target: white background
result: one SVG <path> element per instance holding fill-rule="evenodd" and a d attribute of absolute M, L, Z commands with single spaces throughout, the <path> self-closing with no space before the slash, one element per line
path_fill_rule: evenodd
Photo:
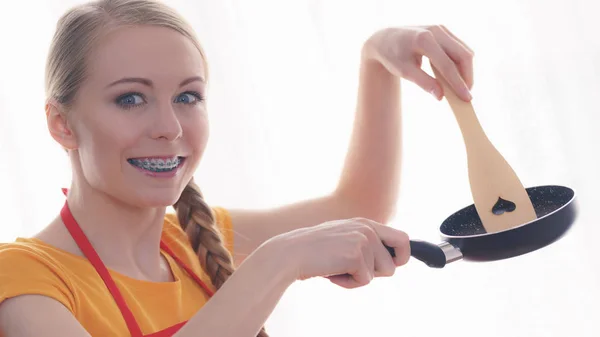
<path fill-rule="evenodd" d="M 376 29 L 391 25 L 444 24 L 473 48 L 476 54 L 474 104 L 483 127 L 494 144 L 507 159 L 526 186 L 561 184 L 576 189 L 581 213 L 570 234 L 552 246 L 519 258 L 488 264 L 456 262 L 441 270 L 430 269 L 415 260 L 388 279 L 377 280 L 367 287 L 349 292 L 320 279 L 293 284 L 266 325 L 271 336 L 420 336 L 501 337 L 600 336 L 600 269 L 598 241 L 599 163 L 597 146 L 600 142 L 598 107 L 600 64 L 600 23 L 595 23 L 599 2 L 591 0 L 416 1 L 382 0 L 357 1 L 327 0 L 182 0 L 170 2 L 195 25 L 208 54 L 211 76 L 210 106 L 212 137 L 197 178 L 211 204 L 229 207 L 268 207 L 324 194 L 335 185 L 349 139 L 353 119 L 360 44 Z M 0 205 L 3 217 L 0 229 L 0 242 L 37 232 L 55 216 L 64 202 L 59 187 L 68 186 L 71 171 L 63 151 L 49 138 L 44 119 L 43 70 L 48 47 L 58 16 L 78 0 L 1 1 L 0 3 Z M 412 237 L 436 242 L 438 225 L 451 213 L 471 203 L 464 146 L 453 115 L 445 102 L 438 102 L 407 81 L 403 88 L 403 160 L 401 196 L 392 226 L 406 231 Z"/>

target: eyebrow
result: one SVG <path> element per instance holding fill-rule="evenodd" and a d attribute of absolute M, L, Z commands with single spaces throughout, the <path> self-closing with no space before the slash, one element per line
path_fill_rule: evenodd
<path fill-rule="evenodd" d="M 108 88 L 114 86 L 118 84 L 127 83 L 140 83 L 149 87 L 153 87 L 153 82 L 150 80 L 145 78 L 133 77 L 126 77 L 113 82 L 106 86 L 106 88 Z M 193 76 L 182 81 L 179 86 L 181 87 L 193 82 L 198 81 L 204 83 L 205 81 L 203 77 L 199 76 Z"/>

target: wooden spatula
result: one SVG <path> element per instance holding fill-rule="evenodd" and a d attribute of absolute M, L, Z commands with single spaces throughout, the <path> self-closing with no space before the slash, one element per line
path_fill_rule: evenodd
<path fill-rule="evenodd" d="M 454 113 L 463 137 L 467 153 L 469 181 L 475 207 L 485 229 L 489 233 L 506 230 L 529 222 L 537 218 L 532 204 L 524 187 L 515 172 L 504 158 L 489 140 L 482 128 L 477 118 L 472 103 L 461 100 L 454 92 L 447 82 L 435 67 L 432 67 L 435 77 L 442 86 L 446 99 Z"/>

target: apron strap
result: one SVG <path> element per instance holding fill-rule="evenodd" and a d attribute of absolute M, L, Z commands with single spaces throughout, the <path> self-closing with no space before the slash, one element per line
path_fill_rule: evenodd
<path fill-rule="evenodd" d="M 187 322 L 188 321 L 184 321 L 160 331 L 143 336 L 146 337 L 171 337 L 183 327 Z"/>
<path fill-rule="evenodd" d="M 214 293 L 202 280 L 199 276 L 180 259 L 179 258 L 176 254 L 174 254 L 172 250 L 161 240 L 160 244 L 162 249 L 174 259 L 181 267 L 185 269 L 188 274 L 202 287 L 207 294 L 211 297 L 215 294 Z"/>
<path fill-rule="evenodd" d="M 125 300 L 111 276 L 109 272 L 73 216 L 68 206 L 66 199 L 60 214 L 65 226 L 83 253 L 90 262 L 104 282 L 115 301 L 123 317 L 132 337 L 144 337 L 144 336 L 133 314 L 127 305 Z M 201 287 L 211 298 L 214 294 L 213 290 L 208 287 L 205 282 L 174 253 L 161 238 L 160 245 L 161 249 L 173 258 Z M 148 335 L 148 337 L 156 337 L 165 335 L 170 336 L 180 329 L 186 322 L 182 322 L 164 330 Z M 62 188 L 63 195 L 67 196 L 68 189 Z"/>
<path fill-rule="evenodd" d="M 66 201 L 61 211 L 61 216 L 67 229 L 83 253 L 90 262 L 104 282 L 115 301 L 121 313 L 130 332 L 133 337 L 141 337 L 143 334 L 133 314 L 127 305 L 122 295 L 107 269 L 81 229 L 78 225 L 71 212 Z"/>

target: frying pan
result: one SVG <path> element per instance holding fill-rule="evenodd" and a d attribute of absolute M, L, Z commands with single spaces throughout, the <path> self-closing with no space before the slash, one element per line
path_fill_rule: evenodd
<path fill-rule="evenodd" d="M 448 263 L 460 260 L 475 261 L 492 261 L 510 258 L 525 254 L 542 248 L 560 239 L 570 228 L 577 216 L 577 208 L 574 190 L 568 187 L 555 185 L 547 185 L 527 188 L 525 189 L 534 207 L 537 219 L 521 225 L 502 231 L 491 233 L 486 232 L 478 215 L 474 203 L 449 216 L 441 225 L 439 230 L 443 242 L 439 244 L 416 240 L 410 240 L 411 256 L 423 262 L 431 268 L 442 268 Z M 386 246 L 391 255 L 395 256 L 394 249 Z"/>

